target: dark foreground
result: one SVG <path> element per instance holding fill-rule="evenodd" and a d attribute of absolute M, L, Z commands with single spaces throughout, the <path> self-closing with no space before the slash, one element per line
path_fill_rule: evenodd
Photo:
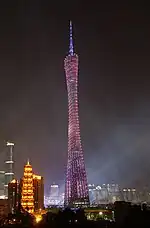
<path fill-rule="evenodd" d="M 150 227 L 150 211 L 146 206 L 142 208 L 139 206 L 133 206 L 123 203 L 119 203 L 115 205 L 114 212 L 114 216 L 113 220 L 107 220 L 99 219 L 96 221 L 87 220 L 87 217 L 86 217 L 83 209 L 79 209 L 75 212 L 69 209 L 66 209 L 62 211 L 61 210 L 56 213 L 49 212 L 43 216 L 42 220 L 40 221 L 35 220 L 35 217 L 27 213 L 22 213 L 18 212 L 14 215 L 9 214 L 9 216 L 5 218 L 1 219 L 1 223 L 0 226 L 3 227 L 16 227 L 14 228 L 20 227 L 51 228 L 55 228 L 59 227 L 65 228 L 69 227 L 80 228 L 84 227 L 89 228 L 126 228 L 131 227 L 146 228 Z"/>

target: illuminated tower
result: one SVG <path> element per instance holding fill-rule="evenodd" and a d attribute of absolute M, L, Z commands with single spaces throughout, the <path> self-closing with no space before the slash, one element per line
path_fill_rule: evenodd
<path fill-rule="evenodd" d="M 87 179 L 86 174 L 84 160 L 80 136 L 79 118 L 78 111 L 78 55 L 74 53 L 73 43 L 72 30 L 72 24 L 70 21 L 70 40 L 69 53 L 66 57 L 64 61 L 64 65 L 66 77 L 68 96 L 68 113 L 69 117 L 68 124 L 68 158 L 66 178 L 65 189 L 65 206 L 89 205 L 89 199 Z"/>
<path fill-rule="evenodd" d="M 5 197 L 8 198 L 8 185 L 14 178 L 14 166 L 13 155 L 13 151 L 14 143 L 10 142 L 7 142 L 7 150 L 6 154 L 7 158 L 5 162 L 5 178 L 4 193 Z"/>
<path fill-rule="evenodd" d="M 28 211 L 29 213 L 33 213 L 34 211 L 34 195 L 33 180 L 33 176 L 32 167 L 29 162 L 29 160 L 26 165 L 24 167 L 24 174 L 22 182 L 22 186 L 21 199 L 21 204 L 23 209 Z"/>

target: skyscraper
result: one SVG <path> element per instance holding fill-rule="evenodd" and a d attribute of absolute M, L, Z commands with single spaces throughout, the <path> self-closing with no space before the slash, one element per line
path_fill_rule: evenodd
<path fill-rule="evenodd" d="M 33 213 L 34 211 L 34 197 L 33 180 L 33 174 L 32 167 L 29 162 L 29 160 L 26 165 L 24 167 L 24 175 L 23 177 L 21 187 L 22 185 L 21 198 L 21 204 L 23 209 L 28 211 L 29 213 Z"/>
<path fill-rule="evenodd" d="M 14 179 L 8 184 L 8 199 L 9 213 L 16 213 L 17 209 L 18 211 L 20 200 L 20 186 L 18 180 Z"/>
<path fill-rule="evenodd" d="M 5 176 L 5 171 L 0 171 L 0 198 L 4 198 L 4 190 Z"/>
<path fill-rule="evenodd" d="M 5 178 L 4 193 L 6 198 L 8 198 L 8 185 L 14 178 L 14 167 L 13 152 L 14 143 L 10 142 L 7 142 L 7 150 L 6 155 L 7 157 L 5 163 Z"/>
<path fill-rule="evenodd" d="M 50 187 L 50 204 L 53 205 L 58 205 L 59 203 L 59 186 L 55 184 L 52 184 Z"/>
<path fill-rule="evenodd" d="M 37 211 L 42 210 L 44 207 L 44 181 L 42 176 L 37 175 L 33 174 L 33 185 L 34 191 L 33 189 L 34 193 L 34 210 Z"/>
<path fill-rule="evenodd" d="M 68 124 L 68 157 L 67 168 L 65 188 L 65 202 L 64 202 L 66 206 L 87 205 L 89 204 L 89 199 L 87 179 L 86 174 L 84 160 L 80 136 L 79 116 L 78 113 L 78 55 L 74 53 L 73 41 L 72 32 L 72 24 L 70 21 L 70 40 L 69 53 L 66 57 L 64 61 L 64 65 L 66 77 L 68 96 L 68 113 L 69 117 Z"/>
<path fill-rule="evenodd" d="M 59 195 L 59 186 L 55 184 L 52 184 L 50 187 L 50 196 L 58 197 Z"/>

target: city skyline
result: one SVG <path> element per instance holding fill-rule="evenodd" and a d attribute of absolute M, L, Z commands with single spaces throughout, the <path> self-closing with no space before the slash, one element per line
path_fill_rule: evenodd
<path fill-rule="evenodd" d="M 0 41 L 1 45 L 0 54 L 0 61 L 1 65 L 0 72 L 1 77 L 0 94 L 0 105 L 1 109 L 0 118 L 0 152 L 3 152 L 4 140 L 12 140 L 15 144 L 15 172 L 20 177 L 23 173 L 22 167 L 28 156 L 34 164 L 36 174 L 40 169 L 41 175 L 45 177 L 46 185 L 50 182 L 63 183 L 65 178 L 65 168 L 67 153 L 67 100 L 65 84 L 65 76 L 63 72 L 63 60 L 66 54 L 67 46 L 67 26 L 69 19 L 73 19 L 76 36 L 76 43 L 80 59 L 80 67 L 79 71 L 80 77 L 79 91 L 81 134 L 84 150 L 89 183 L 108 183 L 112 181 L 127 186 L 142 185 L 149 182 L 149 169 L 150 161 L 149 156 L 150 146 L 149 142 L 150 134 L 150 111 L 149 107 L 150 99 L 149 89 L 150 85 L 149 74 L 149 37 L 150 37 L 147 17 L 145 11 L 138 5 L 131 9 L 121 3 L 116 6 L 110 4 L 101 3 L 101 7 L 96 10 L 96 6 L 86 7 L 84 12 L 80 13 L 77 6 L 71 7 L 72 11 L 64 10 L 63 14 L 58 11 L 56 6 L 49 3 L 38 3 L 30 3 L 27 8 L 11 6 L 11 14 L 4 2 L 0 10 L 0 15 L 2 23 Z M 3 161 L 4 153 L 0 153 L 0 160 Z M 57 13 L 53 16 L 52 8 Z M 77 5 L 83 7 L 79 2 Z"/>

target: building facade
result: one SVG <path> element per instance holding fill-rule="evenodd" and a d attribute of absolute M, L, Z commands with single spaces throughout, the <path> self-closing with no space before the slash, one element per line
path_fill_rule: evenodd
<path fill-rule="evenodd" d="M 42 177 L 38 175 L 33 174 L 33 180 L 34 196 L 34 211 L 38 211 L 43 209 L 44 207 L 44 181 L 43 177 Z"/>
<path fill-rule="evenodd" d="M 49 204 L 52 205 L 58 205 L 60 200 L 59 193 L 59 186 L 56 184 L 52 184 L 50 187 L 50 193 L 49 202 L 50 200 Z"/>
<path fill-rule="evenodd" d="M 5 177 L 5 171 L 0 171 L 0 199 L 3 199 L 4 197 L 4 191 Z"/>
<path fill-rule="evenodd" d="M 117 185 L 119 184 L 106 184 L 98 185 L 90 184 L 88 185 L 89 189 L 90 204 L 93 205 L 108 204 L 112 204 L 116 201 L 118 201 L 123 200 L 121 191 L 119 186 Z"/>
<path fill-rule="evenodd" d="M 8 199 L 0 199 L 0 220 L 4 218 L 4 217 L 8 215 Z"/>
<path fill-rule="evenodd" d="M 128 202 L 135 203 L 135 204 L 139 202 L 138 201 L 140 202 L 142 200 L 139 200 L 139 194 L 135 188 L 125 188 L 122 190 L 123 196 L 124 201 Z"/>
<path fill-rule="evenodd" d="M 5 164 L 5 177 L 4 192 L 5 198 L 8 198 L 8 185 L 14 178 L 14 164 L 13 153 L 14 143 L 10 142 L 7 142 L 6 146 L 7 145 L 6 157 Z"/>
<path fill-rule="evenodd" d="M 20 200 L 20 185 L 18 181 L 19 180 L 13 179 L 8 185 L 8 201 L 9 213 L 15 214 L 19 208 Z"/>

